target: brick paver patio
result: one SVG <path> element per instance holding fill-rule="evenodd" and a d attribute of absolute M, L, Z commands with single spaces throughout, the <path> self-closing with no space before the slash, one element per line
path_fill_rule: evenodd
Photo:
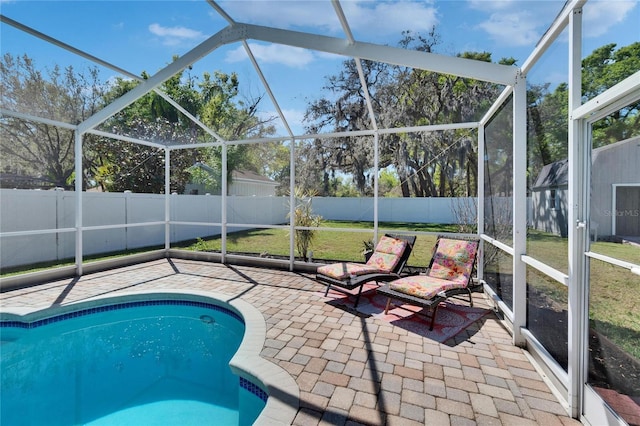
<path fill-rule="evenodd" d="M 148 290 L 183 289 L 206 290 L 237 296 L 261 311 L 267 324 L 267 339 L 260 355 L 285 369 L 295 380 L 300 390 L 300 405 L 294 425 L 519 425 L 580 425 L 578 421 L 571 419 L 521 349 L 511 345 L 511 337 L 494 315 L 487 316 L 448 342 L 441 344 L 374 318 L 365 318 L 330 305 L 322 296 L 323 286 L 313 280 L 311 275 L 275 270 L 174 259 L 163 259 L 18 290 L 1 293 L 1 307 L 38 306 L 64 304 L 123 290 Z M 477 306 L 487 306 L 483 296 L 478 294 L 474 300 Z"/>

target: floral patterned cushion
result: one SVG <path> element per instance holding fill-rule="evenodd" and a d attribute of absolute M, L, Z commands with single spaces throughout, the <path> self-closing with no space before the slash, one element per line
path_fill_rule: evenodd
<path fill-rule="evenodd" d="M 389 284 L 390 289 L 413 296 L 425 299 L 431 299 L 441 292 L 455 288 L 465 287 L 456 281 L 451 281 L 424 275 L 418 275 L 416 276 L 411 276 L 399 279 L 394 281 Z"/>
<path fill-rule="evenodd" d="M 393 271 L 402 256 L 407 245 L 407 241 L 389 237 L 383 236 L 378 243 L 373 254 L 369 259 L 366 264 L 350 263 L 340 263 L 324 265 L 317 269 L 317 273 L 323 275 L 339 280 L 343 280 L 351 276 L 358 276 L 370 273 L 389 273 Z"/>
<path fill-rule="evenodd" d="M 437 249 L 433 256 L 433 263 L 428 274 L 431 277 L 442 279 L 455 282 L 461 285 L 467 285 L 472 271 L 478 246 L 478 241 L 470 241 L 441 238 L 438 244 Z"/>
<path fill-rule="evenodd" d="M 366 266 L 371 266 L 383 271 L 392 271 L 398 263 L 400 256 L 398 255 L 384 253 L 374 252 L 371 256 L 367 262 Z"/>
<path fill-rule="evenodd" d="M 374 266 L 383 271 L 393 271 L 402 256 L 407 246 L 407 241 L 386 236 L 383 236 L 378 243 L 374 252 L 367 262 L 367 265 Z"/>
<path fill-rule="evenodd" d="M 377 266 L 354 263 L 337 263 L 320 266 L 317 270 L 317 273 L 323 275 L 339 280 L 343 280 L 351 276 L 358 276 L 370 273 L 383 273 L 389 271 L 380 270 Z"/>
<path fill-rule="evenodd" d="M 393 254 L 399 256 L 399 257 L 403 254 L 407 244 L 407 241 L 400 239 L 393 238 L 385 235 L 381 237 L 377 245 L 376 244 L 375 252 L 385 253 L 389 254 Z"/>

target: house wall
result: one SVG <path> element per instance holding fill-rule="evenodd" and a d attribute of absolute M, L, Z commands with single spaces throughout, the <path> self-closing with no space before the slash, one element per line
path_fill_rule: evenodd
<path fill-rule="evenodd" d="M 247 181 L 236 179 L 229 184 L 229 195 L 250 196 L 275 196 L 277 184 L 275 184 L 253 181 Z"/>
<path fill-rule="evenodd" d="M 568 212 L 568 188 L 566 186 L 558 188 L 554 188 L 558 200 L 555 208 L 552 201 L 552 188 L 546 188 L 532 191 L 531 195 L 530 212 L 529 216 L 530 220 L 530 226 L 534 229 L 549 233 L 566 237 L 568 234 L 567 224 Z"/>
<path fill-rule="evenodd" d="M 632 212 L 616 212 L 612 204 L 613 198 L 614 184 L 640 184 L 640 137 L 636 137 L 626 141 L 600 149 L 594 150 L 592 161 L 591 210 L 591 225 L 597 224 L 599 236 L 612 236 L 612 223 L 619 214 L 625 215 L 630 220 L 640 220 L 640 217 Z"/>
<path fill-rule="evenodd" d="M 228 193 L 229 195 L 250 196 L 275 196 L 278 184 L 265 182 L 251 181 L 236 179 L 229 184 Z M 184 194 L 195 195 L 204 195 L 208 193 L 214 195 L 219 195 L 220 191 L 215 191 L 203 184 L 188 183 L 185 186 Z"/>
<path fill-rule="evenodd" d="M 633 221 L 640 221 L 640 213 L 636 207 L 639 203 L 627 202 L 623 203 L 624 208 L 616 209 L 613 205 L 614 193 L 617 187 L 622 195 L 628 194 L 637 195 L 639 190 L 629 190 L 627 186 L 640 187 L 640 136 L 628 140 L 593 150 L 592 156 L 590 225 L 592 238 L 606 238 L 613 235 L 613 221 L 626 221 L 621 227 L 626 230 L 640 229 L 640 225 L 636 225 Z M 530 225 L 535 229 L 563 236 L 567 236 L 568 200 L 568 190 L 566 185 L 555 188 L 560 198 L 560 209 L 552 209 L 549 202 L 552 188 L 544 188 L 532 191 L 531 200 Z"/>

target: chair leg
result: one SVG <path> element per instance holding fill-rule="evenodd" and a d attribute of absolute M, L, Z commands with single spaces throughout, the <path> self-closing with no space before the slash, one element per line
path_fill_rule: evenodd
<path fill-rule="evenodd" d="M 440 304 L 436 304 L 433 310 L 432 316 L 431 318 L 430 331 L 434 331 L 433 330 L 435 324 L 435 321 L 439 305 Z"/>
<path fill-rule="evenodd" d="M 384 310 L 385 315 L 387 315 L 390 307 L 391 302 L 391 298 L 389 296 L 386 304 L 385 311 Z"/>
<path fill-rule="evenodd" d="M 354 305 L 354 307 L 355 309 L 358 305 L 359 301 L 364 285 L 364 284 L 360 286 Z"/>
<path fill-rule="evenodd" d="M 324 296 L 327 297 L 329 291 L 331 286 L 330 282 L 328 285 L 327 283 L 327 288 L 326 288 Z"/>
<path fill-rule="evenodd" d="M 473 307 L 473 304 L 472 293 L 470 289 L 467 289 L 469 296 L 470 307 Z"/>

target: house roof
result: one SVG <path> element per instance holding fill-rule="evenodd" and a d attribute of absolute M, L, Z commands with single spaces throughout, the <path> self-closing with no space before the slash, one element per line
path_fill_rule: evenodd
<path fill-rule="evenodd" d="M 248 170 L 234 170 L 232 173 L 232 180 L 237 182 L 242 181 L 256 182 L 264 184 L 269 184 L 277 186 L 278 183 L 267 177 L 259 174 L 255 172 Z"/>
<path fill-rule="evenodd" d="M 531 189 L 534 190 L 564 186 L 568 185 L 568 159 L 564 159 L 559 161 L 545 165 L 541 170 L 534 184 Z M 626 145 L 640 142 L 640 136 L 636 136 L 622 141 L 600 147 L 592 150 L 592 161 L 595 161 L 600 153 L 611 150 L 620 149 L 621 147 Z"/>
<path fill-rule="evenodd" d="M 531 189 L 533 190 L 556 187 L 566 185 L 568 185 L 568 160 L 564 159 L 556 162 L 545 165 L 540 172 L 536 181 Z"/>
<path fill-rule="evenodd" d="M 597 148 L 592 151 L 592 161 L 595 161 L 600 154 L 607 151 L 621 148 L 623 146 L 630 144 L 640 143 L 640 136 L 636 136 L 619 142 Z"/>

